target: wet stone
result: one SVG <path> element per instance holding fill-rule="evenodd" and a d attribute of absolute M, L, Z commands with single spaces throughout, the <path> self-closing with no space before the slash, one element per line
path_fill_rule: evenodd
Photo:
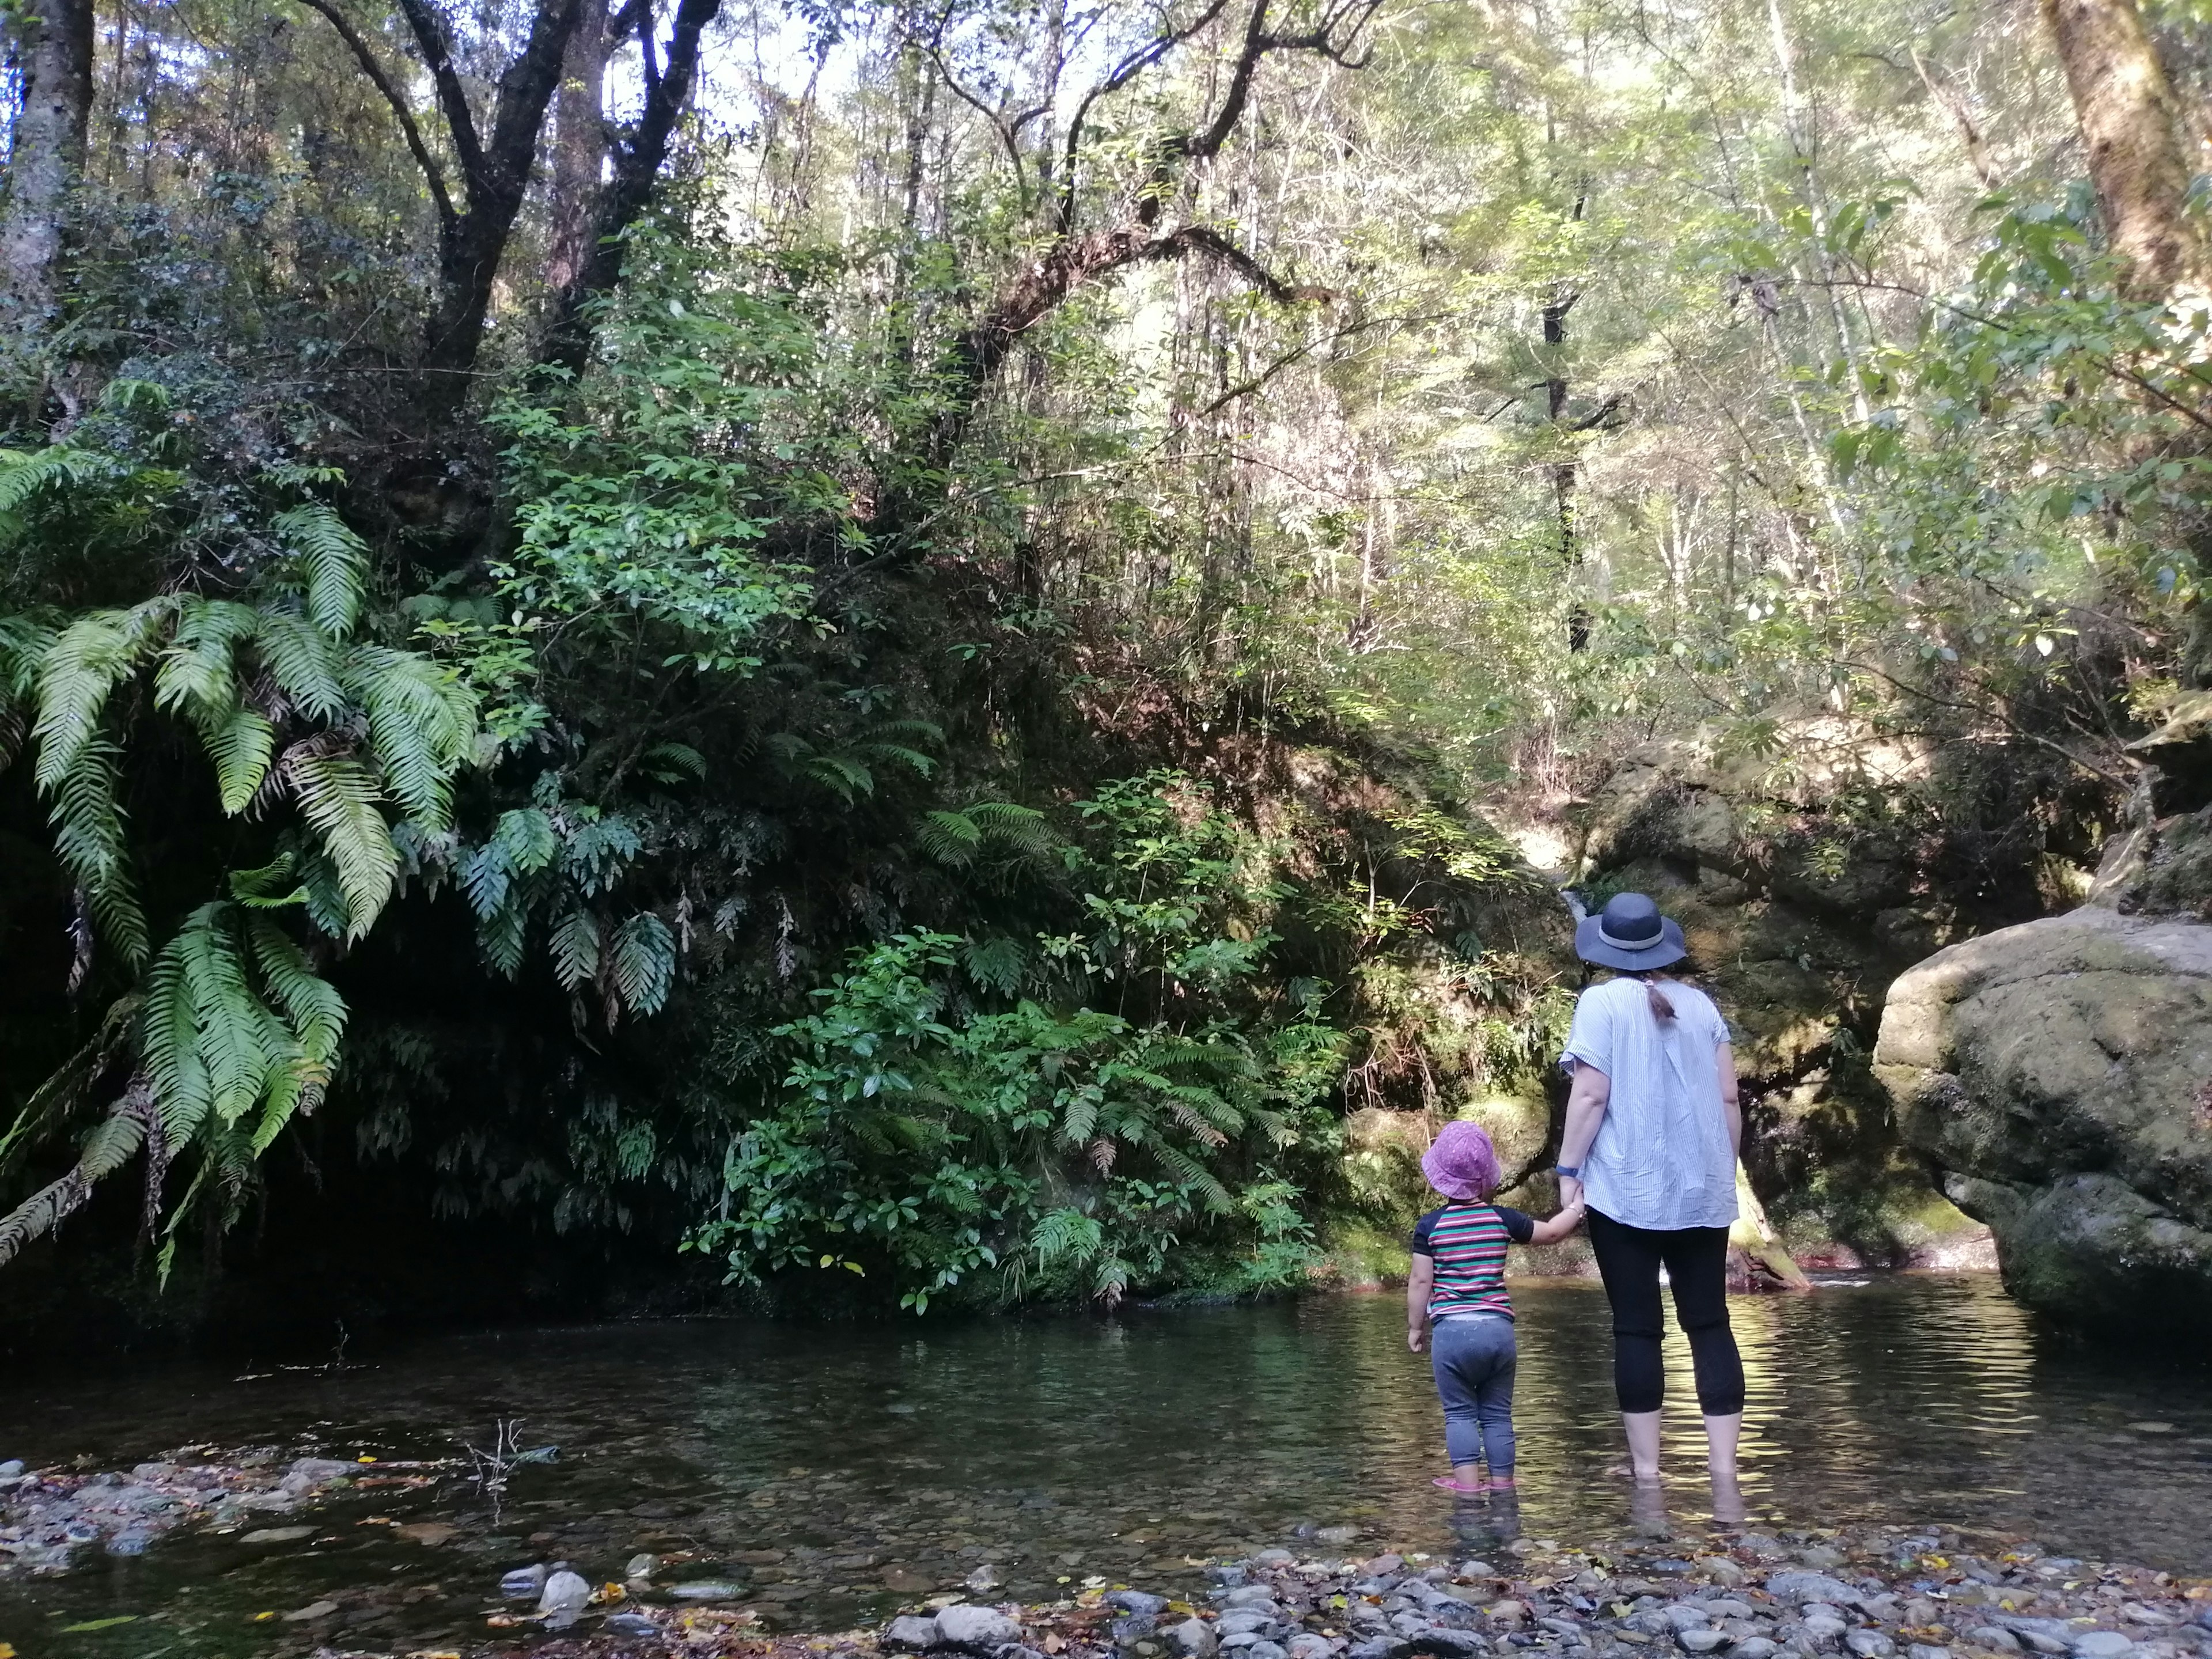
<path fill-rule="evenodd" d="M 893 1620 L 884 1630 L 883 1639 L 885 1646 L 917 1651 L 936 1646 L 941 1638 L 937 1620 L 913 1615 L 905 1615 Z"/>
<path fill-rule="evenodd" d="M 1729 1639 L 1724 1632 L 1714 1628 L 1680 1628 L 1676 1633 L 1676 1641 L 1686 1651 L 1692 1654 L 1709 1654 L 1727 1644 Z"/>

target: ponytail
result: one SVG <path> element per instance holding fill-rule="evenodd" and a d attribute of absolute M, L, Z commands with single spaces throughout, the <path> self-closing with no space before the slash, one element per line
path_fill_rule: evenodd
<path fill-rule="evenodd" d="M 1628 971 L 1625 975 L 1642 981 L 1645 988 L 1649 1009 L 1655 1020 L 1662 1026 L 1670 1025 L 1675 1018 L 1675 1008 L 1662 989 L 1655 975 L 1650 971 Z"/>

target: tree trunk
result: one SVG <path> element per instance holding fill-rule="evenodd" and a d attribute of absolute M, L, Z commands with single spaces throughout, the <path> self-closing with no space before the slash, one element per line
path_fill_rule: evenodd
<path fill-rule="evenodd" d="M 10 333 L 33 331 L 52 319 L 59 301 L 61 264 L 70 195 L 82 177 L 93 93 L 94 15 L 90 0 L 23 0 L 12 12 L 9 49 L 21 78 L 21 100 L 13 125 L 4 217 L 0 217 L 0 305 Z"/>
<path fill-rule="evenodd" d="M 2043 0 L 2042 9 L 2066 75 L 2097 196 L 2112 247 L 2125 264 L 2129 286 L 2137 297 L 2155 300 L 2203 281 L 2206 250 L 2185 207 L 2192 170 L 2183 146 L 2184 128 L 2177 100 L 2132 0 Z"/>
<path fill-rule="evenodd" d="M 548 286 L 556 294 L 567 289 L 581 274 L 591 250 L 608 146 L 605 110 L 605 80 L 608 52 L 608 0 L 582 0 L 580 15 L 568 46 L 555 110 L 556 137 L 550 203 L 550 229 L 547 276 Z"/>

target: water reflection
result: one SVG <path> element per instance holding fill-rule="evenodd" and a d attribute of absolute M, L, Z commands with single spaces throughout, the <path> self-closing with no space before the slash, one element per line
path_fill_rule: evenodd
<path fill-rule="evenodd" d="M 1302 1522 L 1435 1553 L 1493 1553 L 1525 1528 L 1546 1537 L 1700 1524 L 1713 1512 L 1686 1346 L 1670 1334 L 1665 1449 L 1672 1512 L 1633 1515 L 1611 1389 L 1607 1307 L 1594 1285 L 1523 1284 L 1517 1414 L 1523 1457 L 1520 1492 L 1458 1504 L 1428 1483 L 1441 1467 L 1439 1416 L 1423 1359 L 1405 1352 L 1397 1299 L 1376 1296 L 1125 1317 L 847 1329 L 682 1325 L 544 1332 L 430 1342 L 341 1379 L 287 1375 L 248 1383 L 191 1369 L 0 1392 L 0 1455 L 123 1464 L 185 1441 L 258 1442 L 392 1456 L 441 1455 L 501 1415 L 525 1418 L 528 1441 L 561 1443 L 560 1463 L 524 1470 L 496 1517 L 466 1487 L 340 1506 L 319 1539 L 272 1551 L 232 1538 L 169 1540 L 139 1562 L 97 1563 L 80 1577 L 0 1590 L 0 1641 L 54 1656 L 145 1653 L 143 1627 L 56 1638 L 55 1627 L 124 1613 L 163 1617 L 178 1659 L 225 1652 L 252 1613 L 340 1596 L 345 1647 L 447 1644 L 482 1629 L 483 1595 L 505 1565 L 561 1556 L 603 1577 L 637 1550 L 692 1554 L 695 1571 L 737 1579 L 775 1623 L 842 1626 L 993 1565 L 1013 1595 L 1037 1597 L 1083 1576 L 1188 1585 L 1202 1558 L 1279 1541 Z M 2212 1401 L 2203 1366 L 2149 1363 L 2042 1338 L 1986 1279 L 1912 1279 L 1732 1304 L 1749 1382 L 1741 1498 L 1753 1517 L 1783 1525 L 1890 1517 L 2021 1530 L 2063 1548 L 2132 1557 L 2177 1570 L 2212 1571 Z M 460 1519 L 464 1539 L 435 1551 L 402 1542 L 367 1517 Z"/>

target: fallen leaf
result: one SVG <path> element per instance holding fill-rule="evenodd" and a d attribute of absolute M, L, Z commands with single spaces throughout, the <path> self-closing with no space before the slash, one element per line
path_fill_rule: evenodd
<path fill-rule="evenodd" d="M 457 1535 L 458 1528 L 453 1525 L 440 1522 L 422 1522 L 399 1526 L 394 1529 L 398 1536 L 429 1547 L 441 1546 Z"/>
<path fill-rule="evenodd" d="M 114 1615 L 104 1618 L 76 1623 L 59 1627 L 61 1633 L 77 1633 L 100 1631 L 137 1621 L 137 1615 Z"/>

